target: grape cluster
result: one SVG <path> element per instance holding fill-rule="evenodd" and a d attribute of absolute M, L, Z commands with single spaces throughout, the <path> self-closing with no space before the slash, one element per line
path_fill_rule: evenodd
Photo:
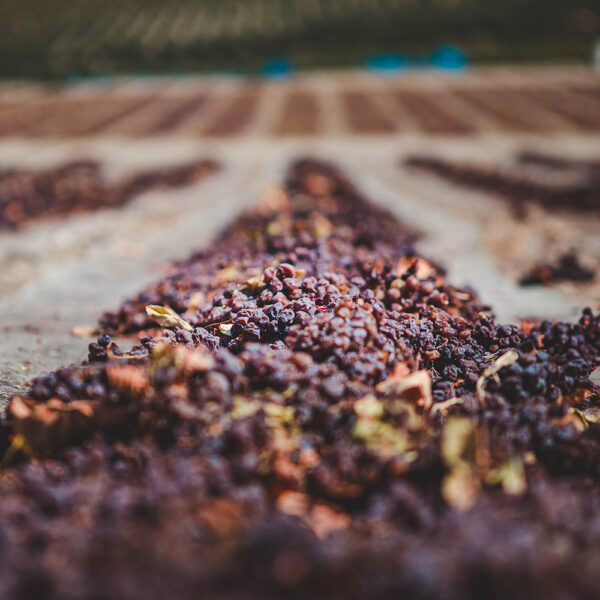
<path fill-rule="evenodd" d="M 231 225 L 211 247 L 174 266 L 172 273 L 100 320 L 105 332 L 89 348 L 88 362 L 36 378 L 27 394 L 13 398 L 0 431 L 7 471 L 0 483 L 0 594 L 12 598 L 95 598 L 99 596 L 132 598 L 195 597 L 246 598 L 315 597 L 315 591 L 336 598 L 409 596 L 417 598 L 477 598 L 495 593 L 519 598 L 593 596 L 600 583 L 596 562 L 600 536 L 600 427 L 594 418 L 600 399 L 589 374 L 600 365 L 600 316 L 586 309 L 578 323 L 530 322 L 518 326 L 498 324 L 472 290 L 448 286 L 442 269 L 416 254 L 412 232 L 366 200 L 340 171 L 327 164 L 305 159 L 291 166 L 284 193 L 263 203 Z M 145 311 L 146 304 L 169 305 L 179 318 L 169 327 L 158 328 Z M 139 341 L 126 352 L 110 338 L 114 333 L 138 333 Z"/>

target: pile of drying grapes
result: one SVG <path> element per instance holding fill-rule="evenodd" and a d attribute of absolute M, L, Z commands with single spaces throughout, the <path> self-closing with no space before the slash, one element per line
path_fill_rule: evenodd
<path fill-rule="evenodd" d="M 62 369 L 34 381 L 27 395 L 13 398 L 3 423 L 4 471 L 0 484 L 0 596 L 14 598 L 367 598 L 537 598 L 594 597 L 600 586 L 600 437 L 598 389 L 589 378 L 600 362 L 600 317 L 587 310 L 576 324 L 546 322 L 499 326 L 471 290 L 448 286 L 441 271 L 414 252 L 411 233 L 385 212 L 368 203 L 338 171 L 325 164 L 302 160 L 291 168 L 284 191 L 270 193 L 255 211 L 240 218 L 208 249 L 177 265 L 173 273 L 101 320 L 106 333 L 90 346 L 89 363 Z M 109 338 L 109 332 L 138 332 L 141 342 L 125 353 Z"/>
<path fill-rule="evenodd" d="M 51 169 L 11 169 L 0 171 L 0 228 L 15 228 L 26 222 L 43 217 L 59 216 L 124 205 L 137 195 L 158 188 L 176 188 L 193 184 L 218 170 L 218 164 L 209 160 L 200 160 L 176 166 L 136 173 L 114 184 L 108 182 L 102 172 L 101 165 L 94 161 L 75 161 Z"/>
<path fill-rule="evenodd" d="M 520 279 L 520 284 L 524 286 L 533 285 L 549 285 L 554 283 L 566 281 L 581 282 L 583 283 L 593 281 L 595 277 L 595 270 L 581 263 L 580 259 L 574 249 L 559 256 L 555 262 L 551 263 L 545 263 L 536 265 Z"/>
<path fill-rule="evenodd" d="M 559 158 L 527 152 L 518 156 L 515 162 L 505 165 L 488 165 L 448 160 L 431 156 L 412 156 L 407 159 L 406 164 L 413 168 L 432 173 L 451 182 L 493 194 L 502 196 L 512 204 L 518 214 L 523 214 L 524 204 L 530 202 L 536 202 L 551 210 L 566 210 L 597 211 L 600 207 L 600 163 L 595 161 L 583 161 Z"/>

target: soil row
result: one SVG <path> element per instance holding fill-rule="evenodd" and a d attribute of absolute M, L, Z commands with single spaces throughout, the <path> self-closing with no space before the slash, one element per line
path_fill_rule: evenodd
<path fill-rule="evenodd" d="M 364 134 L 392 134 L 399 131 L 420 131 L 436 135 L 466 135 L 489 130 L 524 133 L 564 131 L 583 132 L 596 131 L 600 126 L 600 102 L 594 96 L 595 88 L 583 86 L 554 88 L 518 86 L 468 87 L 456 85 L 444 91 L 410 90 L 391 83 L 378 91 L 340 88 L 335 94 L 349 133 Z M 0 102 L 0 137 L 78 137 L 92 135 L 134 136 L 176 135 L 222 137 L 247 135 L 259 116 L 261 98 L 267 93 L 265 87 L 253 84 L 236 91 L 215 94 L 208 91 L 189 93 L 173 96 L 157 91 L 128 96 L 108 93 L 84 96 L 49 93 L 24 101 L 4 100 Z M 286 93 L 280 112 L 263 133 L 285 136 L 326 134 L 326 118 L 319 92 L 292 90 Z"/>

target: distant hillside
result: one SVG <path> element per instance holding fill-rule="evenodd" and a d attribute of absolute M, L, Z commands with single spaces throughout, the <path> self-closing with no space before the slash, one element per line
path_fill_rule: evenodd
<path fill-rule="evenodd" d="M 83 75 L 128 72 L 178 72 L 216 70 L 255 72 L 263 61 L 274 56 L 289 56 L 300 68 L 345 66 L 357 64 L 370 55 L 387 52 L 427 53 L 442 43 L 460 44 L 474 62 L 547 61 L 588 61 L 594 38 L 600 36 L 600 0 L 592 0 L 162 0 L 1 0 L 0 5 L 0 77 L 62 78 L 74 74 Z"/>

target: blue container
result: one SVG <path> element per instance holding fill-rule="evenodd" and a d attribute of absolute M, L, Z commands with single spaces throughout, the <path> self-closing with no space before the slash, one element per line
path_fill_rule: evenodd
<path fill-rule="evenodd" d="M 282 57 L 278 57 L 271 59 L 262 64 L 259 70 L 261 75 L 270 79 L 280 79 L 292 76 L 296 70 L 294 63 L 289 59 Z"/>
<path fill-rule="evenodd" d="M 368 71 L 379 73 L 394 73 L 402 70 L 406 68 L 408 64 L 408 60 L 403 54 L 380 54 L 368 58 L 366 62 L 366 67 Z"/>
<path fill-rule="evenodd" d="M 464 70 L 467 65 L 467 61 L 466 54 L 460 48 L 450 45 L 446 45 L 437 49 L 431 56 L 430 63 L 435 68 L 452 71 L 457 71 Z"/>

